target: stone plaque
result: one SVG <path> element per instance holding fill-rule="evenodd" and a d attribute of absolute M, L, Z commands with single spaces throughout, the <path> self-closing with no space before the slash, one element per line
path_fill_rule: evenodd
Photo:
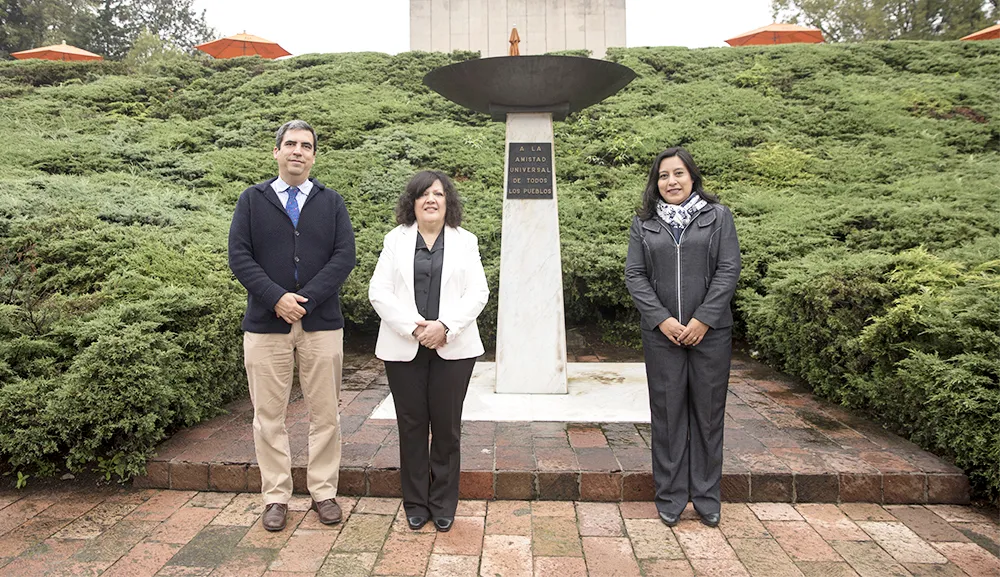
<path fill-rule="evenodd" d="M 553 199 L 553 178 L 552 142 L 530 143 L 520 143 L 510 142 L 508 152 L 508 167 L 506 199 Z"/>

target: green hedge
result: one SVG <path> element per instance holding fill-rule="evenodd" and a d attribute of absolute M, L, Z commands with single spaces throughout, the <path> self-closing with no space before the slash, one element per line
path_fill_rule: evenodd
<path fill-rule="evenodd" d="M 743 248 L 744 270 L 736 300 L 737 328 L 760 358 L 808 382 L 817 393 L 857 409 L 966 468 L 978 493 L 995 501 L 1000 494 L 998 336 L 1000 129 L 1000 44 L 985 42 L 894 42 L 687 50 L 679 48 L 612 49 L 608 57 L 636 69 L 639 77 L 621 93 L 555 125 L 564 286 L 568 322 L 600 324 L 608 340 L 636 344 L 638 322 L 622 281 L 627 228 L 644 184 L 647 163 L 663 147 L 682 144 L 696 156 L 708 183 L 734 210 Z M 342 290 L 349 331 L 375 331 L 378 321 L 367 300 L 367 286 L 401 186 L 415 170 L 432 167 L 454 174 L 465 202 L 466 226 L 478 235 L 491 289 L 497 291 L 504 128 L 426 90 L 420 78 L 437 66 L 476 57 L 470 53 L 435 53 L 307 55 L 278 62 L 247 58 L 220 61 L 172 56 L 135 64 L 0 62 L 0 130 L 11 136 L 0 145 L 0 454 L 21 475 L 91 467 L 126 477 L 140 471 L 156 442 L 175 429 L 214 415 L 227 400 L 244 393 L 238 326 L 244 295 L 225 267 L 225 238 L 232 206 L 243 187 L 273 175 L 272 130 L 291 117 L 307 118 L 321 133 L 315 176 L 343 193 L 356 229 L 359 265 Z M 495 333 L 495 297 L 480 320 L 488 339 Z"/>
<path fill-rule="evenodd" d="M 839 249 L 818 252 L 774 266 L 765 296 L 745 288 L 741 297 L 748 337 L 766 361 L 804 378 L 818 393 L 852 407 L 864 409 L 895 430 L 939 454 L 947 455 L 968 471 L 974 486 L 996 490 L 996 466 L 1000 461 L 1000 392 L 996 386 L 1000 369 L 1000 241 L 982 246 L 984 262 L 962 266 L 917 248 L 894 254 L 875 252 L 851 254 Z"/>
<path fill-rule="evenodd" d="M 12 469 L 51 473 L 62 467 L 75 470 L 92 466 L 109 476 L 129 477 L 141 471 L 152 448 L 174 427 L 194 424 L 218 413 L 223 403 L 243 390 L 239 361 L 242 340 L 233 327 L 242 317 L 240 290 L 226 267 L 224 245 L 226 212 L 168 189 L 141 188 L 149 183 L 119 175 L 115 179 L 51 177 L 8 181 L 0 185 L 0 201 L 4 206 L 0 241 L 4 303 L 0 307 L 0 446 Z"/>

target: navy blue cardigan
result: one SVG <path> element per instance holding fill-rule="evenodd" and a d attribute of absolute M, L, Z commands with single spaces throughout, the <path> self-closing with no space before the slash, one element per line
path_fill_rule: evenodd
<path fill-rule="evenodd" d="M 248 290 L 248 302 L 242 326 L 243 331 L 262 333 L 289 333 L 292 327 L 275 314 L 274 307 L 285 292 L 294 292 L 308 298 L 308 302 L 300 304 L 307 311 L 301 322 L 305 331 L 334 330 L 343 328 L 344 321 L 339 302 L 339 290 L 356 264 L 356 254 L 354 234 L 343 198 L 335 191 L 312 179 L 313 188 L 301 209 L 297 228 L 293 226 L 271 185 L 275 178 L 248 188 L 239 196 L 229 234 L 229 265 L 238 280 Z M 298 284 L 295 279 L 296 262 L 298 266 Z"/>

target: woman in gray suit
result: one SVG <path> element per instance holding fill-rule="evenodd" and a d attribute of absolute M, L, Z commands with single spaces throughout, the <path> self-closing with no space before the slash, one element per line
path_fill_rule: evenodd
<path fill-rule="evenodd" d="M 724 418 L 730 362 L 733 317 L 730 306 L 737 284 L 742 261 L 732 212 L 703 188 L 701 174 L 689 152 L 680 147 L 667 149 L 658 155 L 650 170 L 641 208 L 631 225 L 625 273 L 627 287 L 639 311 L 651 410 L 652 450 L 655 502 L 661 520 L 669 526 L 675 525 L 690 500 L 706 525 L 715 527 L 721 519 L 720 487 L 722 471 Z"/>

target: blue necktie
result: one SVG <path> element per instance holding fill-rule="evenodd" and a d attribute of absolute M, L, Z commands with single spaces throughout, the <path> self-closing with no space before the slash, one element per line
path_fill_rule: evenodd
<path fill-rule="evenodd" d="M 296 199 L 297 194 L 299 191 L 297 187 L 289 187 L 286 191 L 288 195 L 288 199 L 285 206 L 285 209 L 294 227 L 297 227 L 300 214 L 298 203 Z M 295 263 L 294 277 L 297 283 L 298 281 L 298 276 L 297 263 Z"/>
<path fill-rule="evenodd" d="M 286 191 L 288 195 L 288 199 L 285 206 L 286 212 L 290 218 L 294 227 L 297 227 L 300 213 L 298 202 L 296 201 L 296 197 L 299 190 L 297 187 L 289 187 Z"/>

